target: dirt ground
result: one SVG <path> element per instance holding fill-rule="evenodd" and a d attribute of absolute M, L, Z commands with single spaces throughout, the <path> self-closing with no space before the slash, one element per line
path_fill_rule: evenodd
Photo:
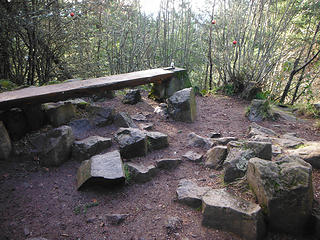
<path fill-rule="evenodd" d="M 176 191 L 179 180 L 184 178 L 195 179 L 199 185 L 215 188 L 221 188 L 225 187 L 222 181 L 222 171 L 217 171 L 206 168 L 202 165 L 184 161 L 178 168 L 170 171 L 162 171 L 152 180 L 144 184 L 128 184 L 120 188 L 110 190 L 99 187 L 82 191 L 76 191 L 76 173 L 80 163 L 75 161 L 70 161 L 57 168 L 45 168 L 38 165 L 34 162 L 22 159 L 14 160 L 10 162 L 0 162 L 0 240 L 9 239 L 16 240 L 25 239 L 29 237 L 44 237 L 50 240 L 87 240 L 118 239 L 122 240 L 177 239 L 204 239 L 223 239 L 227 240 L 241 239 L 232 234 L 202 227 L 201 222 L 202 217 L 200 209 L 193 209 L 176 202 Z M 219 132 L 224 136 L 232 136 L 240 138 L 246 138 L 250 122 L 245 118 L 244 114 L 249 102 L 233 98 L 221 96 L 197 97 L 197 121 L 191 124 L 187 123 L 174 122 L 163 118 L 153 112 L 157 103 L 145 97 L 143 101 L 133 106 L 121 104 L 121 96 L 111 99 L 99 104 L 132 114 L 142 113 L 147 116 L 148 122 L 154 123 L 154 130 L 168 134 L 169 138 L 169 148 L 155 151 L 142 158 L 135 158 L 130 161 L 142 163 L 146 165 L 154 163 L 156 159 L 167 158 L 179 158 L 189 150 L 204 154 L 205 150 L 188 146 L 188 139 L 187 135 L 191 132 L 204 136 L 211 132 Z M 309 140 L 320 141 L 320 132 L 312 128 L 312 119 L 305 122 L 290 122 L 283 120 L 273 122 L 264 122 L 260 124 L 272 129 L 279 133 L 296 132 L 299 137 Z M 81 139 L 94 134 L 111 138 L 117 129 L 114 125 L 103 128 L 94 129 L 77 137 Z M 182 221 L 182 226 L 176 233 L 168 234 L 165 226 L 165 222 L 168 216 L 178 216 Z M 105 219 L 106 214 L 129 214 L 128 218 L 118 226 L 110 225 Z M 313 176 L 316 200 L 320 200 L 320 171 L 314 169 Z M 313 239 L 306 236 L 298 238 L 290 236 L 275 234 L 269 234 L 266 239 Z M 237 192 L 237 187 L 229 186 L 230 189 L 243 196 L 254 201 L 253 195 L 249 191 Z M 119 148 L 114 140 L 113 145 L 108 151 Z"/>

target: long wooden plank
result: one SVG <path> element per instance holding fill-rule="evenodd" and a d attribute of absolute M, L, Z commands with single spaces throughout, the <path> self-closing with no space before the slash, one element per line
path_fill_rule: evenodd
<path fill-rule="evenodd" d="M 14 107 L 24 107 L 25 105 L 45 103 L 46 102 L 66 100 L 66 99 L 80 97 L 89 96 L 96 92 L 108 90 L 113 90 L 136 86 L 151 83 L 157 83 L 170 78 L 177 72 L 184 71 L 186 70 L 179 68 L 169 70 L 160 68 L 154 69 L 110 76 L 77 81 L 45 86 L 26 88 L 18 90 L 0 93 L 0 111 Z"/>

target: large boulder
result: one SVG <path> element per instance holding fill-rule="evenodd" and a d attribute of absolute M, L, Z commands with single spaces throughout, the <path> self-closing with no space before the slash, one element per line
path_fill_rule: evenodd
<path fill-rule="evenodd" d="M 249 106 L 247 114 L 249 120 L 253 122 L 259 122 L 268 119 L 274 119 L 273 113 L 272 113 L 270 109 L 269 102 L 266 100 L 253 99 L 250 106 Z"/>
<path fill-rule="evenodd" d="M 133 90 L 129 90 L 124 97 L 122 101 L 122 103 L 126 104 L 130 104 L 133 105 L 141 101 L 141 97 L 140 90 L 138 89 L 131 89 Z"/>
<path fill-rule="evenodd" d="M 87 138 L 80 141 L 75 141 L 72 148 L 72 158 L 78 161 L 81 161 L 89 159 L 91 157 L 100 153 L 111 146 L 112 143 L 111 138 L 106 138 L 98 136 L 91 136 Z"/>
<path fill-rule="evenodd" d="M 234 148 L 249 149 L 253 151 L 255 156 L 256 157 L 263 158 L 261 159 L 271 160 L 272 156 L 272 146 L 271 142 L 266 142 L 254 141 L 250 140 L 248 141 L 232 141 L 228 143 L 228 149 Z"/>
<path fill-rule="evenodd" d="M 0 160 L 6 160 L 9 158 L 12 148 L 11 141 L 7 131 L 2 121 L 0 121 Z"/>
<path fill-rule="evenodd" d="M 127 162 L 126 167 L 128 170 L 131 181 L 132 180 L 139 183 L 144 183 L 151 180 L 157 173 L 158 169 L 153 165 L 146 166 L 133 163 L 128 163 Z"/>
<path fill-rule="evenodd" d="M 200 163 L 202 161 L 203 157 L 202 155 L 192 151 L 189 151 L 185 153 L 182 157 L 183 160 L 192 161 L 190 162 Z"/>
<path fill-rule="evenodd" d="M 264 223 L 262 211 L 259 205 L 249 202 L 229 193 L 228 193 L 226 189 L 214 189 L 207 192 L 203 197 L 203 216 L 202 225 L 225 231 L 234 233 L 247 240 L 254 240 L 263 239 L 266 232 L 265 229 L 265 223 Z"/>
<path fill-rule="evenodd" d="M 226 159 L 223 164 L 224 172 L 224 182 L 229 183 L 234 181 L 244 176 L 247 170 L 248 163 L 249 159 L 253 158 L 255 156 L 254 152 L 250 149 L 244 149 L 232 148 L 229 152 Z"/>
<path fill-rule="evenodd" d="M 290 155 L 291 155 L 299 157 L 310 164 L 315 168 L 320 169 L 320 142 L 309 142 L 304 146 L 300 148 L 288 151 Z"/>
<path fill-rule="evenodd" d="M 180 159 L 160 159 L 156 161 L 156 167 L 160 169 L 166 169 L 166 170 L 175 168 L 183 161 Z"/>
<path fill-rule="evenodd" d="M 123 112 L 120 112 L 115 115 L 115 125 L 119 127 L 128 128 L 137 128 L 137 125 L 136 125 L 128 114 Z"/>
<path fill-rule="evenodd" d="M 206 194 L 211 188 L 209 187 L 199 187 L 194 181 L 186 179 L 182 179 L 179 183 L 177 190 L 176 190 L 178 201 L 191 207 L 196 208 L 200 207 L 202 203 L 202 196 Z"/>
<path fill-rule="evenodd" d="M 169 145 L 168 140 L 168 136 L 165 134 L 158 132 L 149 132 L 145 131 L 145 132 L 147 139 L 148 146 L 148 150 L 153 151 L 151 150 L 156 150 L 168 147 Z"/>
<path fill-rule="evenodd" d="M 267 138 L 271 137 L 275 137 L 278 135 L 274 131 L 268 128 L 263 127 L 259 125 L 256 123 L 251 123 L 249 131 L 249 137 L 259 136 L 261 137 L 265 137 L 265 139 L 271 141 Z"/>
<path fill-rule="evenodd" d="M 115 133 L 115 138 L 119 145 L 120 149 L 121 156 L 128 159 L 128 158 L 132 158 L 141 156 L 145 156 L 147 153 L 147 140 L 145 132 L 140 130 L 136 128 L 121 128 Z"/>
<path fill-rule="evenodd" d="M 248 182 L 251 188 L 257 197 L 259 203 L 264 209 L 264 211 L 267 216 L 270 228 L 274 230 L 294 234 L 303 234 L 307 226 L 311 216 L 313 196 L 312 177 L 312 166 L 299 158 L 286 156 L 274 162 L 256 158 L 250 159 L 248 164 L 247 177 Z"/>
<path fill-rule="evenodd" d="M 71 151 L 73 142 L 74 142 L 74 138 L 71 127 L 67 126 L 61 126 L 61 127 L 53 129 L 46 133 L 41 134 L 30 139 L 30 142 L 32 146 L 32 153 L 38 156 L 41 165 L 48 166 L 58 166 L 69 159 L 71 155 Z"/>
<path fill-rule="evenodd" d="M 92 106 L 90 112 L 93 112 L 95 117 L 93 119 L 94 124 L 98 127 L 104 127 L 113 123 L 115 118 L 115 110 L 112 108 L 104 108 L 96 106 Z"/>
<path fill-rule="evenodd" d="M 85 118 L 81 119 L 77 119 L 70 122 L 69 123 L 68 125 L 71 127 L 75 137 L 78 139 L 80 139 L 86 137 L 88 132 L 89 131 L 95 127 L 89 119 Z"/>
<path fill-rule="evenodd" d="M 175 121 L 190 122 L 194 122 L 196 119 L 196 103 L 195 96 L 194 92 L 192 88 L 187 88 L 182 90 L 181 90 L 172 95 L 168 100 L 168 110 L 169 116 L 175 120 Z"/>
<path fill-rule="evenodd" d="M 227 147 L 225 146 L 216 146 L 210 149 L 209 149 L 205 155 L 205 166 L 210 167 L 208 168 L 219 169 L 223 164 L 223 163 L 227 156 Z"/>
<path fill-rule="evenodd" d="M 212 139 L 207 137 L 203 137 L 196 134 L 192 132 L 188 135 L 189 140 L 188 143 L 189 146 L 202 148 L 206 149 L 210 149 L 214 144 Z"/>
<path fill-rule="evenodd" d="M 110 152 L 103 154 L 97 155 L 90 158 L 89 160 L 83 161 L 78 170 L 77 175 L 77 188 L 80 189 L 93 184 L 97 184 L 101 185 L 112 186 L 124 183 L 125 179 L 125 175 L 122 160 L 119 151 Z"/>
<path fill-rule="evenodd" d="M 278 145 L 279 146 L 283 148 L 297 148 L 301 146 L 306 142 L 304 139 L 300 138 L 297 137 L 295 133 L 288 133 L 282 135 L 278 138 L 274 138 L 273 141 L 273 143 Z"/>
<path fill-rule="evenodd" d="M 45 113 L 51 125 L 55 127 L 65 124 L 71 120 L 72 118 L 76 116 L 75 106 L 72 103 L 68 102 L 60 102 L 52 103 L 54 102 L 50 103 L 46 103 L 41 106 Z"/>

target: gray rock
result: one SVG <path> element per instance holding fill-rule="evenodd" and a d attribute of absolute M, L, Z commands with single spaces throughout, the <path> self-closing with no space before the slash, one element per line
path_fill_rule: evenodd
<path fill-rule="evenodd" d="M 314 200 L 313 202 L 312 217 L 312 221 L 313 227 L 312 231 L 317 239 L 320 239 L 320 205 L 318 201 Z"/>
<path fill-rule="evenodd" d="M 300 148 L 294 150 L 290 150 L 287 152 L 291 155 L 299 157 L 305 161 L 312 165 L 312 167 L 317 168 L 315 169 L 320 169 L 320 142 L 307 142 L 306 145 Z"/>
<path fill-rule="evenodd" d="M 132 180 L 139 183 L 144 183 L 150 181 L 157 173 L 158 169 L 153 165 L 145 166 L 132 163 L 127 163 L 126 165 L 130 175 L 131 180 Z"/>
<path fill-rule="evenodd" d="M 272 143 L 272 138 L 264 136 L 259 135 L 255 135 L 250 138 L 251 141 L 264 142 L 268 142 Z"/>
<path fill-rule="evenodd" d="M 89 105 L 91 105 L 88 102 L 80 98 L 75 98 L 77 99 L 71 99 L 64 101 L 66 103 L 70 103 L 80 109 L 84 109 Z"/>
<path fill-rule="evenodd" d="M 251 240 L 264 239 L 265 234 L 266 232 L 265 223 L 264 223 L 262 211 L 259 205 L 249 202 L 229 193 L 228 193 L 226 189 L 214 189 L 207 192 L 203 197 L 203 216 L 202 225 L 225 231 L 234 233 L 238 235 L 244 239 Z"/>
<path fill-rule="evenodd" d="M 165 226 L 168 234 L 171 234 L 177 231 L 182 228 L 182 221 L 179 217 L 173 216 L 175 217 L 171 216 L 170 216 L 166 219 Z"/>
<path fill-rule="evenodd" d="M 80 139 L 85 137 L 86 135 L 87 137 L 87 132 L 94 128 L 94 127 L 93 123 L 92 125 L 89 119 L 83 118 L 85 119 L 77 119 L 70 122 L 69 123 L 68 125 L 71 127 L 75 137 Z"/>
<path fill-rule="evenodd" d="M 168 136 L 165 134 L 158 132 L 145 132 L 147 139 L 148 146 L 148 150 L 153 151 L 151 150 L 156 150 L 168 147 L 169 146 L 168 141 Z"/>
<path fill-rule="evenodd" d="M 210 149 L 214 144 L 212 139 L 210 138 L 203 137 L 196 134 L 192 132 L 188 136 L 189 140 L 188 145 L 189 143 L 189 146 L 197 147 L 206 149 Z"/>
<path fill-rule="evenodd" d="M 105 90 L 107 91 L 98 92 L 100 93 L 95 93 L 95 94 L 91 96 L 92 100 L 96 102 L 102 102 L 106 100 L 107 99 L 113 99 L 115 96 L 115 91 L 113 90 Z"/>
<path fill-rule="evenodd" d="M 83 161 L 78 170 L 77 175 L 77 186 L 78 190 L 85 187 L 89 186 L 93 184 L 98 184 L 112 186 L 119 184 L 123 184 L 125 180 L 125 175 L 122 160 L 119 151 L 110 152 L 103 154 L 97 155 L 90 158 L 89 160 Z"/>
<path fill-rule="evenodd" d="M 237 141 L 239 139 L 236 137 L 225 137 L 221 138 L 216 138 L 212 140 L 214 141 L 216 145 L 227 145 L 229 142 L 233 141 Z"/>
<path fill-rule="evenodd" d="M 115 114 L 115 110 L 112 108 L 104 108 L 98 107 L 94 110 L 91 111 L 96 111 L 95 116 L 93 119 L 94 124 L 98 127 L 104 127 L 108 125 L 110 125 L 114 122 L 116 117 Z"/>
<path fill-rule="evenodd" d="M 195 96 L 194 92 L 192 88 L 187 88 L 174 93 L 168 100 L 168 110 L 169 116 L 173 118 L 175 121 L 190 122 L 194 122 L 196 119 L 196 105 Z"/>
<path fill-rule="evenodd" d="M 41 106 L 44 111 L 51 125 L 55 127 L 68 123 L 70 120 L 76 116 L 75 106 L 72 104 L 68 102 L 58 102 L 54 103 L 46 103 Z"/>
<path fill-rule="evenodd" d="M 267 100 L 253 99 L 250 106 L 249 105 L 248 119 L 253 122 L 260 122 L 267 119 L 273 119 L 273 115 L 270 109 L 269 103 Z"/>
<path fill-rule="evenodd" d="M 252 123 L 250 126 L 249 138 L 257 135 L 265 137 L 276 137 L 277 135 L 273 130 L 263 127 L 255 123 Z"/>
<path fill-rule="evenodd" d="M 294 134 L 286 133 L 288 134 L 281 135 L 280 138 L 274 138 L 272 142 L 284 148 L 296 148 L 302 145 L 306 142 L 304 139 L 298 138 Z"/>
<path fill-rule="evenodd" d="M 0 121 L 0 160 L 8 160 L 9 157 L 12 149 L 12 146 L 10 138 L 6 129 L 2 121 Z"/>
<path fill-rule="evenodd" d="M 122 101 L 125 104 L 129 104 L 133 105 L 141 101 L 141 97 L 140 90 L 136 89 L 131 89 L 133 90 L 129 90 L 124 97 Z"/>
<path fill-rule="evenodd" d="M 249 149 L 245 150 L 242 149 L 232 148 L 228 154 L 226 160 L 225 160 L 223 165 L 224 171 L 224 182 L 229 183 L 234 181 L 244 176 L 247 170 L 248 160 L 255 156 L 253 151 Z"/>
<path fill-rule="evenodd" d="M 154 112 L 155 113 L 161 115 L 159 116 L 167 117 L 168 115 L 168 105 L 164 103 L 160 103 L 159 106 L 155 107 Z"/>
<path fill-rule="evenodd" d="M 33 137 L 29 140 L 32 146 L 32 153 L 38 156 L 41 165 L 46 166 L 58 166 L 69 159 L 71 155 L 71 151 L 73 142 L 74 142 L 74 138 L 71 127 L 67 126 L 61 126 L 61 127 L 53 129 L 46 133 L 41 134 Z"/>
<path fill-rule="evenodd" d="M 277 156 L 281 154 L 282 152 L 282 148 L 281 147 L 276 145 L 272 145 L 272 154 L 273 156 Z"/>
<path fill-rule="evenodd" d="M 115 133 L 115 138 L 119 145 L 120 149 L 121 156 L 125 158 L 131 158 L 135 157 L 144 156 L 147 154 L 147 140 L 145 132 L 135 128 L 121 128 Z"/>
<path fill-rule="evenodd" d="M 247 177 L 248 182 L 251 188 L 257 197 L 259 204 L 263 207 L 268 219 L 271 229 L 292 234 L 303 234 L 308 224 L 311 215 L 313 195 L 312 178 L 312 169 L 311 165 L 298 158 L 285 156 L 274 162 L 264 160 L 257 158 L 250 159 L 248 166 Z"/>
<path fill-rule="evenodd" d="M 112 225 L 119 225 L 125 221 L 129 216 L 129 214 L 110 214 L 106 215 L 106 219 L 107 221 L 108 222 Z"/>
<path fill-rule="evenodd" d="M 189 161 L 198 163 L 202 161 L 202 157 L 203 157 L 202 155 L 192 151 L 189 151 L 183 155 L 182 158 L 183 159 Z"/>
<path fill-rule="evenodd" d="M 249 149 L 253 151 L 254 152 L 254 156 L 257 157 L 268 160 L 271 160 L 272 158 L 272 144 L 269 142 L 250 141 L 236 142 L 234 141 L 229 143 L 228 148 L 230 149 L 233 147 L 238 147 L 244 149 Z"/>
<path fill-rule="evenodd" d="M 128 114 L 123 112 L 120 112 L 116 114 L 115 119 L 115 125 L 119 127 L 128 128 L 137 128 L 137 125 L 136 125 Z"/>
<path fill-rule="evenodd" d="M 147 120 L 146 116 L 140 113 L 138 114 L 131 115 L 131 118 L 136 121 L 147 121 Z"/>
<path fill-rule="evenodd" d="M 320 112 L 320 102 L 316 103 L 315 102 L 314 106 L 317 111 Z"/>
<path fill-rule="evenodd" d="M 91 136 L 87 138 L 80 141 L 75 141 L 72 147 L 72 158 L 78 161 L 81 161 L 89 159 L 91 157 L 100 153 L 111 146 L 112 142 L 110 138 L 106 138 L 98 136 Z"/>
<path fill-rule="evenodd" d="M 195 183 L 192 180 L 182 179 L 179 183 L 176 193 L 177 193 L 177 197 L 179 202 L 187 205 L 191 207 L 196 208 L 200 207 L 202 203 L 202 196 L 206 194 L 210 189 L 209 187 L 200 187 Z"/>
<path fill-rule="evenodd" d="M 205 155 L 205 166 L 215 169 L 220 169 L 218 168 L 222 167 L 223 163 L 227 156 L 227 147 L 225 146 L 216 146 L 207 151 L 207 152 Z"/>
<path fill-rule="evenodd" d="M 143 130 L 152 130 L 154 125 L 153 123 L 146 123 L 144 124 L 139 124 L 139 127 Z"/>
<path fill-rule="evenodd" d="M 156 167 L 160 169 L 171 169 L 175 168 L 182 162 L 181 159 L 160 159 L 156 161 Z"/>

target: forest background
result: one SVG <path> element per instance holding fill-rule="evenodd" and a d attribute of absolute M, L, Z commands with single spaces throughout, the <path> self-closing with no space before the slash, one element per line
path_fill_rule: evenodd
<path fill-rule="evenodd" d="M 190 0 L 161 0 L 155 14 L 145 14 L 138 0 L 3 0 L 0 3 L 0 80 L 2 91 L 18 86 L 41 85 L 55 83 L 74 78 L 84 79 L 168 66 L 173 60 L 175 65 L 187 69 L 193 86 L 197 87 L 205 94 L 220 91 L 230 95 L 242 93 L 249 85 L 261 88 L 258 98 L 266 98 L 278 102 L 290 104 L 304 103 L 310 105 L 320 99 L 320 60 L 320 0 L 216 0 L 206 1 L 202 8 L 195 10 Z"/>

